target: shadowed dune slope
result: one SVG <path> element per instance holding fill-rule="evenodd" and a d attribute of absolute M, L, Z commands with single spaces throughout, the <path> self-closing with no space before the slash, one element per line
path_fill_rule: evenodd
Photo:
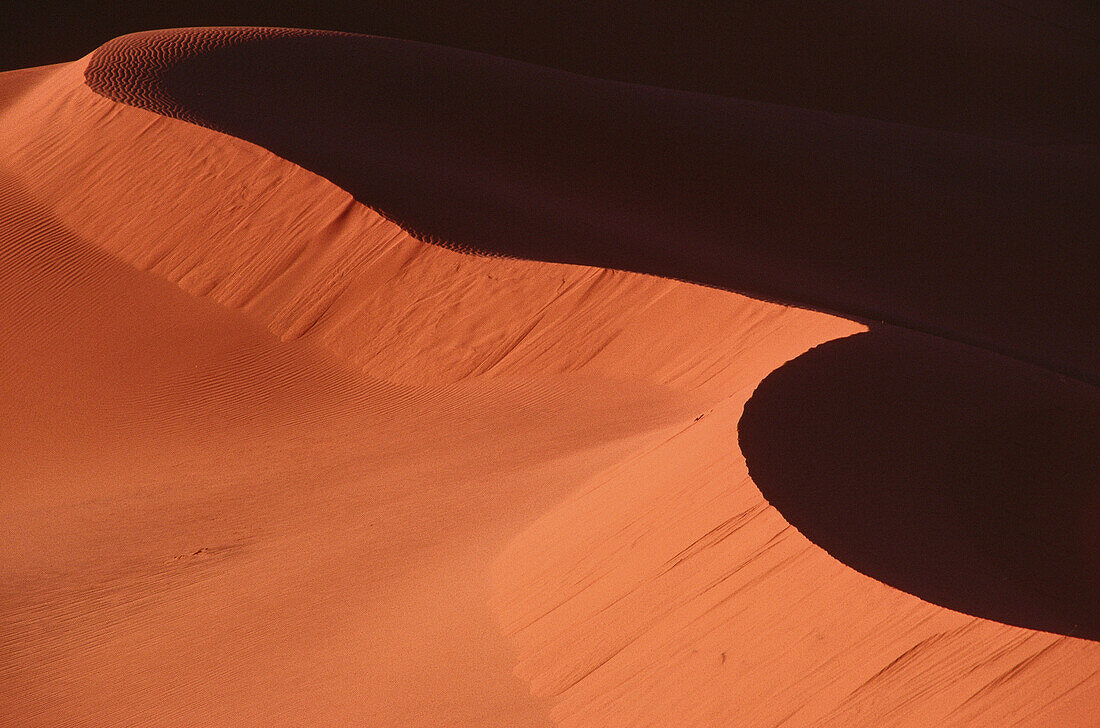
<path fill-rule="evenodd" d="M 1100 375 L 1096 346 L 1079 332 L 1100 329 L 1096 294 L 1087 260 L 1100 232 L 1100 158 L 1088 148 L 1029 147 L 813 111 L 607 82 L 452 49 L 367 36 L 273 29 L 196 29 L 141 33 L 115 40 L 93 53 L 86 73 L 89 86 L 110 98 L 203 125 L 246 139 L 325 177 L 422 236 L 485 252 L 654 273 L 911 327 L 970 342 L 1087 379 Z M 692 245 L 670 244 L 688 235 Z"/>
<path fill-rule="evenodd" d="M 869 332 L 821 345 L 770 374 L 756 390 L 739 425 L 739 441 L 755 484 L 791 524 L 835 557 L 869 575 L 938 604 L 1009 623 L 1100 640 L 1100 544 L 1096 527 L 1100 520 L 1100 460 L 1094 446 L 1100 436 L 1100 393 L 1094 387 L 1067 381 L 1038 368 L 1003 359 L 921 335 L 875 327 Z"/>
<path fill-rule="evenodd" d="M 521 60 L 602 78 L 786 104 L 990 136 L 1045 143 L 1072 143 L 1097 138 L 1100 120 L 1095 113 L 1095 79 L 1100 73 L 1100 9 L 1090 0 L 844 0 L 631 4 L 626 13 L 622 4 L 552 0 L 520 4 L 498 0 L 377 0 L 306 5 L 258 3 L 236 0 L 191 0 L 187 3 L 154 3 L 120 0 L 115 12 L 41 12 L 42 4 L 71 5 L 71 0 L 39 0 L 35 9 L 9 14 L 12 23 L 0 28 L 0 69 L 31 66 L 77 58 L 115 37 L 139 30 L 201 26 L 253 26 L 327 28 L 428 42 Z"/>
<path fill-rule="evenodd" d="M 817 116 L 738 103 L 737 143 L 714 158 L 737 165 L 722 173 L 704 154 L 730 114 L 674 117 L 700 126 L 698 137 L 643 117 L 652 93 L 413 44 L 296 32 L 258 34 L 234 30 L 169 32 L 124 40 L 89 59 L 0 78 L 0 519 L 0 617 L 0 726 L 206 725 L 595 726 L 1092 726 L 1100 690 L 1100 644 L 958 613 L 886 585 L 838 561 L 789 524 L 760 494 L 737 444 L 737 424 L 755 387 L 772 372 L 818 345 L 865 329 L 844 318 L 651 275 L 514 256 L 589 250 L 612 265 L 671 275 L 736 272 L 780 275 L 782 240 L 761 221 L 722 212 L 734 191 L 792 202 L 829 164 L 783 183 L 782 176 L 829 148 L 841 159 L 878 137 L 846 136 Z M 423 241 L 291 153 L 312 147 L 327 164 L 341 157 L 353 179 L 426 221 L 500 235 L 502 256 L 470 255 Z M 159 78 L 200 70 L 215 87 L 189 85 L 197 110 L 209 103 L 297 145 L 284 152 L 171 117 Z M 1024 348 L 1049 316 L 1043 357 L 1066 342 L 1068 328 L 1047 311 L 997 340 Z M 594 129 L 552 103 L 553 95 L 621 121 Z M 95 78 L 154 95 L 124 105 L 88 87 Z M 501 95 L 506 80 L 549 118 L 540 124 Z M 1015 162 L 1069 158 L 1012 146 Z M 601 177 L 635 172 L 635 181 L 599 190 Z M 707 237 L 731 221 L 738 245 Z M 797 227 L 821 219 L 817 208 L 790 220 Z M 677 96 L 667 103 L 705 106 L 714 100 Z M 500 147 L 491 144 L 492 114 L 499 114 Z M 1062 363 L 1083 361 L 1080 348 L 1066 348 Z M 825 207 L 844 200 L 822 186 Z"/>

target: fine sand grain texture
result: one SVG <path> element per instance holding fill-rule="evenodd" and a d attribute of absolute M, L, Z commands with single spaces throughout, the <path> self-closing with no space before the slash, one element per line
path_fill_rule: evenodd
<path fill-rule="evenodd" d="M 1082 442 L 1095 441 L 1095 388 L 1096 364 L 1082 258 L 1095 219 L 1083 203 L 1096 176 L 1091 146 L 1054 150 L 614 84 L 420 44 L 306 31 L 203 29 L 128 36 L 74 63 L 0 75 L 0 722 L 2 726 L 1091 726 L 1100 700 L 1100 654 L 1088 589 L 1096 564 L 1094 471 Z M 967 487 L 968 518 L 980 519 L 1016 492 L 1042 517 L 1011 554 L 976 573 L 997 581 L 1004 600 L 959 599 L 957 571 L 911 566 L 899 544 L 928 544 L 940 501 L 854 539 L 848 525 L 897 515 L 900 490 L 926 488 L 949 443 L 934 437 L 926 414 L 872 406 L 903 383 L 951 416 L 950 390 L 904 370 L 923 357 L 992 383 L 971 404 L 1010 414 L 947 474 Z M 1027 513 L 1010 509 L 988 529 L 956 518 L 935 556 L 968 560 L 1019 528 Z M 982 232 L 1010 232 L 1009 250 L 1038 238 L 1053 245 L 1016 266 L 963 270 L 974 255 L 952 245 Z M 895 454 L 850 451 L 866 434 L 848 420 L 865 410 L 864 425 L 924 436 L 894 474 Z M 1042 460 L 1029 459 L 1036 422 L 1017 428 L 1030 396 L 1049 406 Z M 951 338 L 899 331 L 880 349 L 884 328 L 789 303 L 883 318 Z M 952 236 L 919 272 L 896 269 L 942 233 Z M 1010 484 L 990 487 L 985 462 L 1006 441 L 1018 458 L 993 472 Z M 804 502 L 798 494 L 809 483 L 846 493 Z M 868 241 L 905 230 L 892 258 Z M 1046 306 L 1033 305 L 1049 277 L 1065 281 Z M 944 200 L 958 201 L 913 232 L 909 225 Z M 1026 203 L 1035 214 L 1003 220 L 998 213 Z M 961 187 L 992 174 L 996 180 L 965 196 Z M 931 160 L 911 179 L 911 160 Z"/>

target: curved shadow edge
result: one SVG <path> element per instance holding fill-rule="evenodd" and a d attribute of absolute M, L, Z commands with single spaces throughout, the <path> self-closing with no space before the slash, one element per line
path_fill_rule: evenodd
<path fill-rule="evenodd" d="M 1100 390 L 1025 364 L 929 336 L 888 328 L 877 329 L 823 344 L 771 373 L 748 401 L 739 425 L 739 439 L 751 476 L 767 500 L 804 535 L 840 561 L 869 576 L 935 604 L 1004 623 L 1100 641 L 1100 590 L 1095 576 L 1100 572 L 1100 494 L 1096 445 L 1100 440 Z"/>

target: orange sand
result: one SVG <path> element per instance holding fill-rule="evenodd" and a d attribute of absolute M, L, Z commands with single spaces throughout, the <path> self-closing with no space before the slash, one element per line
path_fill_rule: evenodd
<path fill-rule="evenodd" d="M 765 376 L 817 344 L 865 330 L 853 321 L 659 277 L 582 266 L 470 255 L 421 242 L 330 182 L 246 141 L 109 100 L 84 85 L 84 61 L 0 75 L 0 401 L 3 523 L 0 545 L 0 724 L 14 726 L 107 725 L 634 726 L 1090 726 L 1100 701 L 1100 647 L 1095 642 L 1001 624 L 941 608 L 856 572 L 808 541 L 762 499 L 737 446 L 737 424 L 745 403 Z"/>

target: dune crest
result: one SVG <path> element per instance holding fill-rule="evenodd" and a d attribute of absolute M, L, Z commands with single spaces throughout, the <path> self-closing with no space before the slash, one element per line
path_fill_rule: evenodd
<path fill-rule="evenodd" d="M 875 321 L 879 320 L 971 343 L 1094 382 L 1100 375 L 1096 349 L 1079 332 L 1100 329 L 1097 298 L 1087 262 L 1100 229 L 1100 157 L 1085 144 L 1070 148 L 1024 145 L 810 110 L 603 81 L 455 49 L 367 36 L 282 29 L 235 28 L 158 31 L 119 37 L 92 54 L 85 73 L 88 86 L 109 98 L 216 129 L 253 142 L 330 180 L 423 238 L 488 253 L 636 271 L 702 283 Z"/>
<path fill-rule="evenodd" d="M 73 64 L 0 79 L 0 269 L 1 411 L 12 426 L 0 450 L 9 466 L 1 506 L 10 529 L 1 536 L 0 725 L 114 724 L 629 725 L 1089 725 L 1100 688 L 1100 651 L 1095 643 L 964 616 L 884 585 L 834 560 L 788 524 L 750 480 L 736 437 L 743 406 L 762 378 L 818 344 L 865 330 L 859 322 L 623 269 L 700 278 L 717 258 L 689 259 L 701 231 L 668 228 L 675 216 L 631 197 L 654 248 L 623 246 L 624 229 L 584 239 L 601 255 L 631 253 L 600 268 L 531 252 L 556 239 L 575 252 L 579 241 L 528 208 L 496 222 L 516 247 L 472 246 L 512 257 L 471 255 L 424 242 L 425 229 L 357 202 L 358 193 L 288 154 L 184 121 L 176 111 L 120 103 L 88 88 L 106 58 L 112 81 L 140 84 L 198 58 L 212 71 L 225 62 L 209 46 L 271 61 L 249 44 L 284 39 L 343 60 L 347 44 L 384 47 L 395 61 L 452 57 L 423 45 L 292 31 L 201 30 L 148 35 L 182 51 L 168 60 L 131 39 Z M 497 169 L 472 169 L 485 184 L 450 222 L 494 221 Z M 423 171 L 401 154 L 387 171 L 414 182 Z M 268 98 L 243 98 L 239 107 L 269 120 Z M 401 198 L 393 175 L 377 179 L 415 213 L 423 197 Z M 607 211 L 598 200 L 575 210 L 580 221 Z M 466 117 L 439 117 L 459 133 Z"/>

